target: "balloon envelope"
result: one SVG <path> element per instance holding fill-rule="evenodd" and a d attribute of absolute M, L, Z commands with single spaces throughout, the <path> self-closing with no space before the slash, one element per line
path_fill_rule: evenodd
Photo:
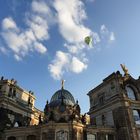
<path fill-rule="evenodd" d="M 85 42 L 88 46 L 89 45 L 92 43 L 92 38 L 90 36 L 86 36 L 88 37 L 85 37 Z"/>

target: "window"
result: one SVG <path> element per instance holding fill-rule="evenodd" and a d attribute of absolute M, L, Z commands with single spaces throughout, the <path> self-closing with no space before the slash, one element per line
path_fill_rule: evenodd
<path fill-rule="evenodd" d="M 94 134 L 87 134 L 87 140 L 96 140 L 96 135 Z"/>
<path fill-rule="evenodd" d="M 128 98 L 133 99 L 131 100 L 136 100 L 136 97 L 134 91 L 131 87 L 126 86 L 126 89 Z"/>
<path fill-rule="evenodd" d="M 140 124 L 140 114 L 139 110 L 133 110 L 133 117 L 136 124 Z"/>
<path fill-rule="evenodd" d="M 2 85 L 0 85 L 0 91 L 2 89 Z"/>
<path fill-rule="evenodd" d="M 10 98 L 12 95 L 12 90 L 14 90 L 10 87 L 8 95 Z"/>
<path fill-rule="evenodd" d="M 94 106 L 94 102 L 93 97 L 90 97 L 90 103 L 91 107 Z"/>
<path fill-rule="evenodd" d="M 20 93 L 18 92 L 16 92 L 16 98 L 20 98 Z"/>
<path fill-rule="evenodd" d="M 92 125 L 96 125 L 96 117 L 94 117 L 90 119 L 90 121 Z"/>
<path fill-rule="evenodd" d="M 111 90 L 115 89 L 115 85 L 114 82 L 111 82 L 111 88 L 110 86 Z"/>
<path fill-rule="evenodd" d="M 2 91 L 2 85 L 0 85 L 0 95 Z"/>
<path fill-rule="evenodd" d="M 11 89 L 10 87 L 9 92 L 12 92 L 12 88 Z"/>
<path fill-rule="evenodd" d="M 102 115 L 102 125 L 105 125 L 105 117 L 106 116 Z"/>
<path fill-rule="evenodd" d="M 104 102 L 104 96 L 99 96 L 99 104 L 101 104 L 101 106 Z"/>
<path fill-rule="evenodd" d="M 114 136 L 111 134 L 101 134 L 100 136 L 100 140 L 114 140 Z"/>
<path fill-rule="evenodd" d="M 68 140 L 68 132 L 63 130 L 59 131 L 56 133 L 56 140 Z"/>
<path fill-rule="evenodd" d="M 16 95 L 16 90 L 14 88 L 13 93 L 13 97 L 17 96 Z"/>

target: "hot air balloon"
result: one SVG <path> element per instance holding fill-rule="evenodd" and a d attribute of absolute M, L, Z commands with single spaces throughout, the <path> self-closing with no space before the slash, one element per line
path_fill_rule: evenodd
<path fill-rule="evenodd" d="M 92 44 L 92 40 L 91 36 L 89 36 L 85 37 L 85 40 L 84 40 L 87 45 L 91 46 Z"/>

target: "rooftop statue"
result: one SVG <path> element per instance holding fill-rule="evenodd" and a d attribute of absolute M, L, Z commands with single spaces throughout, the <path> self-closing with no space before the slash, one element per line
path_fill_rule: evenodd
<path fill-rule="evenodd" d="M 128 70 L 124 64 L 120 64 L 122 69 L 123 70 L 125 75 L 129 75 Z"/>
<path fill-rule="evenodd" d="M 64 84 L 65 80 L 62 80 L 61 83 L 62 89 L 64 89 Z"/>

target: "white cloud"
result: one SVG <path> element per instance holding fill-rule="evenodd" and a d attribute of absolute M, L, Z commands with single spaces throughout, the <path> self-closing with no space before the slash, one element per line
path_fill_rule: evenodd
<path fill-rule="evenodd" d="M 46 53 L 47 49 L 42 43 L 42 42 L 47 40 L 49 39 L 49 35 L 48 30 L 49 29 L 48 24 L 46 18 L 51 15 L 51 12 L 49 8 L 45 2 L 33 1 L 31 5 L 31 9 L 30 13 L 28 12 L 25 22 L 27 28 L 21 28 L 17 27 L 16 23 L 13 19 L 12 17 L 6 17 L 2 22 L 2 34 L 1 32 L 2 37 L 9 48 L 13 51 L 14 55 L 14 58 L 19 61 L 20 60 L 24 57 L 30 52 L 36 51 L 42 54 Z"/>
<path fill-rule="evenodd" d="M 24 52 L 29 48 L 27 48 L 22 35 L 18 35 L 17 33 L 10 31 L 6 31 L 8 32 L 3 32 L 2 35 L 5 40 L 5 41 L 10 49 L 16 53 L 19 53 L 24 51 Z"/>
<path fill-rule="evenodd" d="M 31 18 L 31 20 L 38 24 L 40 24 L 44 26 L 45 27 L 46 25 L 45 26 L 43 25 L 44 23 L 47 24 L 46 23 L 50 25 L 53 25 L 56 21 L 55 16 L 55 12 L 52 12 L 52 9 L 49 8 L 51 7 L 47 2 L 43 1 L 33 1 L 31 6 L 32 8 L 33 14 Z"/>
<path fill-rule="evenodd" d="M 57 51 L 56 53 L 56 57 L 55 58 L 52 62 L 48 67 L 48 68 L 50 72 L 52 77 L 57 80 L 60 80 L 65 72 L 70 72 L 77 73 L 77 74 L 81 72 L 87 68 L 87 62 L 85 58 L 84 58 L 81 60 L 80 61 L 77 57 L 73 57 L 70 53 L 66 53 L 61 51 Z"/>
<path fill-rule="evenodd" d="M 115 40 L 114 32 L 110 32 L 107 27 L 103 24 L 100 29 L 100 35 L 84 25 L 84 21 L 87 17 L 85 10 L 84 3 L 80 0 L 54 0 L 50 3 L 53 5 L 49 6 L 46 1 L 32 1 L 31 6 L 31 10 L 26 14 L 25 19 L 25 28 L 21 28 L 17 26 L 16 22 L 14 21 L 12 17 L 8 17 L 2 20 L 2 32 L 1 34 L 7 45 L 14 53 L 14 57 L 17 61 L 21 61 L 24 57 L 30 53 L 37 52 L 41 54 L 46 54 L 47 50 L 43 43 L 50 38 L 49 33 L 50 25 L 53 25 L 54 22 L 58 25 L 60 33 L 64 39 L 65 43 L 63 45 L 66 50 L 65 52 L 57 50 L 55 57 L 51 62 L 48 67 L 51 74 L 54 79 L 58 79 L 62 78 L 63 74 L 67 72 L 79 73 L 88 68 L 87 61 L 88 63 L 87 55 L 87 51 L 92 48 L 93 48 L 104 39 L 111 42 Z M 91 36 L 93 41 L 91 46 L 87 45 L 84 41 L 86 36 Z M 2 52 L 2 47 L 0 51 Z M 4 54 L 4 48 L 3 51 Z"/>
<path fill-rule="evenodd" d="M 80 61 L 77 57 L 73 57 L 72 60 L 70 67 L 71 71 L 75 73 L 79 73 L 83 71 L 83 70 L 87 68 L 87 64 L 82 62 L 83 61 Z"/>
<path fill-rule="evenodd" d="M 103 34 L 108 34 L 108 32 L 109 32 L 107 27 L 103 24 L 102 26 L 101 24 L 100 33 Z"/>
<path fill-rule="evenodd" d="M 28 24 L 30 28 L 33 32 L 35 36 L 38 40 L 47 40 L 49 38 L 48 27 L 47 20 L 43 17 L 42 17 L 39 15 L 32 15 L 30 18 L 32 19 L 28 19 L 27 24 Z"/>
<path fill-rule="evenodd" d="M 46 3 L 42 1 L 38 2 L 39 1 L 33 1 L 32 4 L 32 9 L 33 11 L 38 13 L 41 14 L 46 14 L 50 13 L 50 9 Z"/>
<path fill-rule="evenodd" d="M 52 64 L 49 65 L 48 68 L 51 74 L 54 79 L 61 79 L 62 74 L 63 76 L 64 70 L 65 68 L 66 70 L 66 66 L 69 64 L 69 54 L 67 53 L 65 53 L 61 51 L 57 51 L 56 54 L 56 56 L 52 63 Z"/>
<path fill-rule="evenodd" d="M 86 46 L 82 43 L 78 43 L 76 44 L 77 43 L 73 44 L 68 43 L 70 44 L 65 43 L 64 46 L 65 47 L 67 48 L 69 53 L 73 54 L 77 55 L 75 54 L 80 54 L 83 50 L 85 47 Z"/>
<path fill-rule="evenodd" d="M 29 29 L 24 32 L 25 36 L 25 40 L 29 45 L 32 41 L 36 41 L 36 40 L 35 36 L 32 30 L 30 29 Z"/>
<path fill-rule="evenodd" d="M 110 32 L 109 42 L 110 41 L 114 41 L 115 39 L 115 37 L 114 32 Z"/>
<path fill-rule="evenodd" d="M 95 2 L 95 0 L 85 0 L 88 2 Z"/>
<path fill-rule="evenodd" d="M 0 52 L 1 52 L 6 55 L 8 54 L 8 50 L 4 47 L 0 47 Z"/>
<path fill-rule="evenodd" d="M 64 39 L 70 43 L 81 42 L 83 42 L 84 38 L 90 34 L 91 32 L 91 30 L 83 25 L 82 22 L 86 17 L 86 16 L 83 3 L 79 0 L 69 0 L 71 1 L 65 0 L 60 0 L 62 1 L 55 0 L 54 3 L 54 8 L 56 9 L 58 16 L 58 20 L 59 28 L 60 32 L 64 38 Z"/>
<path fill-rule="evenodd" d="M 60 59 L 61 57 L 59 56 L 58 58 L 58 51 L 55 58 L 49 66 L 49 70 L 51 74 L 54 79 L 60 79 L 66 71 L 67 72 L 79 73 L 81 72 L 87 68 L 87 60 L 86 56 L 83 56 L 83 53 L 85 49 L 89 50 L 89 46 L 86 46 L 85 42 L 84 41 L 85 37 L 90 35 L 92 36 L 94 40 L 94 44 L 96 44 L 100 42 L 100 38 L 97 33 L 93 32 L 87 27 L 83 24 L 83 20 L 87 18 L 83 2 L 79 0 L 73 0 L 67 1 L 69 0 L 65 0 L 57 1 L 59 0 L 54 0 L 53 6 L 57 12 L 57 21 L 59 28 L 59 30 L 62 36 L 65 40 L 66 42 L 63 46 L 67 48 L 67 53 L 65 53 L 61 51 L 62 54 L 67 56 L 67 61 L 62 61 L 65 59 Z"/>
<path fill-rule="evenodd" d="M 47 49 L 42 43 L 37 40 L 32 30 L 30 29 L 28 29 L 23 32 L 17 33 L 13 31 L 9 30 L 5 31 L 2 32 L 2 36 L 5 41 L 5 42 L 10 49 L 17 55 L 20 55 L 21 58 L 26 56 L 30 51 L 33 52 L 35 50 L 41 54 L 45 53 L 47 50 Z M 16 58 L 18 57 L 14 57 Z M 19 59 L 15 59 L 17 60 Z"/>
<path fill-rule="evenodd" d="M 18 30 L 17 26 L 15 22 L 11 17 L 9 17 L 5 18 L 2 22 L 2 28 L 5 30 L 11 29 Z"/>
<path fill-rule="evenodd" d="M 17 61 L 21 61 L 22 59 L 19 55 L 15 54 L 14 57 Z"/>
<path fill-rule="evenodd" d="M 70 45 L 67 44 L 63 45 L 67 48 L 70 53 L 76 54 L 78 51 L 78 47 L 74 45 Z"/>
<path fill-rule="evenodd" d="M 43 44 L 37 42 L 33 45 L 35 46 L 35 50 L 40 53 L 42 54 L 46 53 L 47 49 L 46 48 Z"/>
<path fill-rule="evenodd" d="M 94 46 L 95 45 L 101 41 L 100 37 L 99 37 L 98 33 L 94 32 L 92 34 L 93 42 Z"/>
<path fill-rule="evenodd" d="M 104 39 L 108 41 L 109 43 L 115 41 L 115 36 L 114 32 L 110 31 L 109 30 L 104 24 L 102 26 L 101 24 L 100 32 L 102 39 Z"/>
<path fill-rule="evenodd" d="M 40 25 L 42 24 L 38 25 L 40 24 L 31 23 L 31 28 L 35 35 L 35 37 L 39 40 L 44 40 L 48 38 L 47 25 L 46 27 L 42 26 Z"/>

